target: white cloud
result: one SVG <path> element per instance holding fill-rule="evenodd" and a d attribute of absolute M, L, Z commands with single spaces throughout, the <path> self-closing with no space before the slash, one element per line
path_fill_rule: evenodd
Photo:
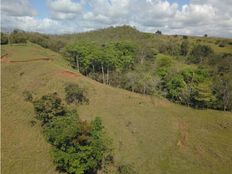
<path fill-rule="evenodd" d="M 14 16 L 34 16 L 36 15 L 36 11 L 32 8 L 28 0 L 2 0 L 1 3 L 1 15 Z"/>
<path fill-rule="evenodd" d="M 88 0 L 90 1 L 82 0 L 77 1 L 71 0 L 47 0 L 48 9 L 51 16 L 44 19 L 37 19 L 33 17 L 33 13 L 28 14 L 24 14 L 21 12 L 17 12 L 8 5 L 8 10 L 6 7 L 2 8 L 7 17 L 7 20 L 2 20 L 3 25 L 7 25 L 6 21 L 17 26 L 25 28 L 27 30 L 33 30 L 53 33 L 74 32 L 85 31 L 105 27 L 126 24 L 132 25 L 143 31 L 154 32 L 159 29 L 168 34 L 181 34 L 202 35 L 206 33 L 212 36 L 223 36 L 232 37 L 232 0 L 207 0 L 203 1 L 199 0 L 191 0 L 188 4 L 182 5 L 175 3 L 171 3 L 166 0 Z M 19 0 L 26 10 L 30 5 L 27 0 Z M 17 2 L 14 0 L 6 1 L 9 2 Z M 23 25 L 19 24 L 24 21 Z M 24 18 L 29 15 L 30 17 Z"/>
<path fill-rule="evenodd" d="M 27 31 L 47 32 L 49 32 L 51 33 L 50 29 L 51 30 L 55 32 L 60 32 L 56 29 L 58 25 L 58 22 L 50 19 L 48 18 L 40 19 L 36 19 L 33 17 L 29 16 L 25 16 L 21 17 L 22 16 L 18 17 L 8 17 L 4 19 L 4 23 L 8 24 L 3 27 L 10 28 L 16 28 L 21 29 Z"/>
<path fill-rule="evenodd" d="M 76 15 L 81 13 L 82 11 L 82 7 L 80 3 L 77 3 L 70 0 L 47 0 L 47 3 L 49 8 L 51 12 L 52 18 L 57 19 L 65 20 L 66 19 L 73 19 Z"/>

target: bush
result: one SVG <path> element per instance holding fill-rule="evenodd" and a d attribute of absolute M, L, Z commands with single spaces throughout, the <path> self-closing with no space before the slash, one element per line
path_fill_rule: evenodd
<path fill-rule="evenodd" d="M 213 52 L 212 48 L 206 45 L 197 45 L 192 49 L 191 53 L 190 62 L 198 64 L 199 63 L 201 64 L 207 62 L 209 57 L 210 56 L 214 53 Z"/>
<path fill-rule="evenodd" d="M 97 117 L 93 122 L 81 121 L 78 116 L 76 111 L 70 111 L 62 105 L 61 99 L 60 99 L 55 92 L 54 94 L 45 95 L 40 99 L 34 102 L 34 106 L 36 113 L 36 117 L 41 120 L 43 124 L 44 132 L 48 142 L 52 145 L 52 154 L 54 158 L 54 162 L 59 170 L 63 172 L 64 171 L 70 174 L 78 174 L 97 173 L 97 171 L 106 165 L 108 161 L 112 161 L 111 148 L 111 141 L 105 134 L 101 119 Z"/>
<path fill-rule="evenodd" d="M 93 122 L 89 123 L 85 121 L 83 122 L 76 120 L 71 120 L 75 117 L 66 117 L 62 118 L 57 118 L 52 122 L 48 124 L 50 125 L 46 130 L 48 138 L 53 139 L 52 144 L 55 145 L 52 153 L 54 157 L 54 161 L 57 166 L 57 168 L 63 171 L 74 174 L 96 173 L 102 166 L 102 162 L 108 159 L 109 154 L 111 154 L 110 142 L 109 139 L 105 138 L 101 121 L 98 117 Z"/>
<path fill-rule="evenodd" d="M 66 101 L 68 104 L 75 103 L 75 104 L 82 103 L 89 103 L 89 99 L 86 97 L 86 93 L 87 94 L 85 89 L 80 87 L 78 86 L 80 85 L 74 84 L 70 84 L 65 87 L 66 97 Z"/>
<path fill-rule="evenodd" d="M 178 44 L 173 42 L 174 41 L 169 41 L 171 42 L 162 43 L 158 46 L 160 47 L 158 48 L 160 53 L 166 54 L 174 56 L 179 55 L 180 51 L 179 45 Z"/>
<path fill-rule="evenodd" d="M 66 112 L 66 110 L 63 105 L 61 101 L 61 98 L 58 97 L 56 93 L 54 93 L 52 94 L 46 95 L 44 96 L 40 99 L 33 102 L 34 104 L 35 114 L 36 112 L 36 118 L 42 121 L 42 125 L 43 125 L 49 122 L 53 117 L 58 116 L 64 116 Z"/>
<path fill-rule="evenodd" d="M 8 38 L 7 34 L 1 32 L 1 45 L 6 44 L 8 44 Z"/>
<path fill-rule="evenodd" d="M 226 45 L 225 41 L 221 41 L 218 46 L 221 47 L 225 47 Z"/>
<path fill-rule="evenodd" d="M 181 100 L 181 95 L 187 86 L 182 76 L 180 75 L 176 75 L 174 76 L 167 82 L 168 98 L 171 98 L 173 100 L 180 100 L 181 102 L 182 98 Z"/>
<path fill-rule="evenodd" d="M 27 36 L 25 32 L 20 30 L 14 30 L 10 35 L 10 42 L 13 43 L 26 43 L 27 41 Z"/>
<path fill-rule="evenodd" d="M 159 30 L 158 29 L 155 33 L 155 34 L 160 35 L 162 35 L 162 32 Z"/>
<path fill-rule="evenodd" d="M 23 96 L 25 101 L 30 102 L 33 100 L 33 97 L 31 92 L 29 91 L 23 91 Z"/>
<path fill-rule="evenodd" d="M 188 54 L 189 46 L 189 44 L 187 40 L 185 40 L 181 43 L 180 50 L 180 55 L 185 56 Z"/>
<path fill-rule="evenodd" d="M 156 58 L 156 65 L 157 67 L 156 72 L 160 77 L 164 78 L 168 73 L 168 71 L 173 63 L 173 61 L 171 57 L 170 56 L 160 55 Z"/>
<path fill-rule="evenodd" d="M 44 132 L 47 139 L 50 143 L 58 148 L 60 148 L 64 149 L 73 144 L 72 139 L 76 136 L 80 130 L 79 128 L 80 126 L 80 122 L 78 118 L 78 116 L 76 112 L 73 112 L 66 115 L 63 117 L 57 117 L 53 118 L 51 122 L 44 127 Z"/>

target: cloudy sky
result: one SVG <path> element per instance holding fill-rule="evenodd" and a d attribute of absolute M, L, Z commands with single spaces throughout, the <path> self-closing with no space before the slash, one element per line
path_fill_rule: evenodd
<path fill-rule="evenodd" d="M 28 31 L 35 31 L 54 34 L 79 32 L 108 27 L 108 26 L 129 25 L 134 26 L 141 31 L 152 32 L 159 30 L 166 34 L 178 34 L 201 35 L 206 33 L 211 36 L 232 37 L 232 0 L 1 0 L 1 25 L 2 29 L 8 29 L 17 28 Z"/>

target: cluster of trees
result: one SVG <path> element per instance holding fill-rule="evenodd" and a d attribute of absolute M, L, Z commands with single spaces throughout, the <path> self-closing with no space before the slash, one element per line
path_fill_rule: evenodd
<path fill-rule="evenodd" d="M 158 84 L 159 80 L 153 73 L 150 69 L 149 65 L 146 63 L 145 63 L 141 65 L 136 65 L 133 69 L 129 71 L 124 74 L 121 74 L 121 78 L 118 82 L 121 84 L 117 85 L 118 86 L 125 89 L 130 90 L 130 91 L 139 93 L 152 95 L 153 94 L 156 92 L 156 85 Z"/>
<path fill-rule="evenodd" d="M 101 74 L 101 78 L 100 78 L 103 83 L 109 84 L 109 81 L 111 72 L 124 72 L 127 70 L 132 68 L 135 62 L 136 46 L 131 43 L 127 42 L 114 42 L 111 43 L 99 45 L 92 43 L 83 43 L 73 44 L 66 47 L 64 53 L 69 60 L 72 66 L 82 73 L 88 75 L 97 76 L 96 79 L 100 79 L 99 78 L 98 74 Z"/>
<path fill-rule="evenodd" d="M 165 77 L 164 79 L 164 83 L 162 83 L 162 89 L 168 92 L 167 93 L 166 95 L 170 100 L 186 104 L 189 106 L 197 107 L 199 108 L 212 107 L 216 99 L 213 93 L 212 79 L 210 77 L 206 69 L 196 69 L 196 70 L 189 68 L 186 69 L 181 71 L 169 77 Z"/>
<path fill-rule="evenodd" d="M 101 82 L 136 92 L 151 95 L 155 93 L 159 93 L 172 101 L 198 108 L 212 108 L 224 110 L 231 110 L 231 96 L 230 98 L 231 82 L 230 77 L 231 68 L 224 68 L 227 70 L 222 70 L 223 65 L 217 64 L 219 55 L 215 54 L 211 47 L 205 45 L 197 44 L 190 47 L 188 38 L 184 38 L 179 46 L 174 43 L 169 43 L 165 45 L 160 44 L 160 52 L 165 53 L 157 55 L 157 52 L 148 47 L 139 46 L 130 42 L 111 42 L 107 44 L 98 44 L 91 42 L 82 42 L 67 46 L 64 50 L 64 54 L 68 59 L 73 67 L 77 69 L 82 73 Z M 174 62 L 178 62 L 178 58 L 179 56 L 184 58 L 185 63 L 197 65 L 186 69 L 180 68 L 178 71 L 175 67 Z M 231 66 L 231 56 L 230 54 L 219 60 Z M 217 68 L 219 72 L 223 71 L 223 76 L 218 77 L 216 70 Z"/>
<path fill-rule="evenodd" d="M 1 33 L 1 43 L 2 45 L 5 44 L 25 43 L 27 42 L 27 35 L 24 31 L 20 30 L 15 30 L 11 33 Z"/>
<path fill-rule="evenodd" d="M 44 34 L 37 33 L 31 32 L 26 32 L 22 30 L 15 29 L 13 32 L 9 33 L 2 33 L 1 31 L 1 45 L 6 44 L 24 44 L 28 42 L 26 41 L 29 41 L 33 43 L 35 43 L 45 48 L 48 48 L 54 51 L 60 51 L 65 45 L 65 41 L 61 39 L 59 39 L 53 36 Z"/>
<path fill-rule="evenodd" d="M 27 33 L 28 39 L 31 42 L 39 45 L 45 48 L 48 48 L 52 50 L 57 52 L 61 51 L 62 47 L 63 49 L 65 45 L 65 41 L 64 41 L 60 39 L 58 39 L 49 35 L 37 33 L 33 33 L 34 32 L 30 33 Z"/>
<path fill-rule="evenodd" d="M 172 58 L 167 56 L 161 57 L 156 60 L 156 73 L 160 78 L 157 88 L 160 90 L 162 95 L 163 95 L 172 101 L 188 105 L 189 106 L 200 108 L 211 108 L 228 111 L 232 110 L 232 69 L 232 54 L 213 54 L 210 47 L 203 46 L 200 48 L 198 48 L 202 46 L 196 45 L 192 50 L 186 62 L 199 60 L 195 64 L 199 66 L 190 66 L 186 68 L 179 70 L 174 69 L 175 65 Z M 192 51 L 197 55 L 193 56 Z M 204 54 L 203 52 L 202 50 L 206 50 Z"/>
<path fill-rule="evenodd" d="M 97 117 L 91 122 L 83 121 L 80 119 L 76 111 L 69 110 L 62 102 L 61 98 L 59 98 L 57 94 L 53 93 L 48 95 L 43 96 L 39 99 L 33 101 L 35 111 L 37 119 L 41 121 L 42 128 L 47 140 L 52 146 L 52 153 L 54 158 L 54 162 L 60 171 L 64 171 L 71 174 L 78 174 L 97 173 L 98 170 L 106 170 L 108 164 L 113 162 L 112 150 L 111 145 L 111 141 L 106 135 L 102 123 L 101 119 Z M 81 101 L 83 97 L 75 96 L 77 97 L 71 97 L 76 101 Z M 76 92 L 80 94 L 79 90 Z"/>
<path fill-rule="evenodd" d="M 232 54 L 220 54 L 211 59 L 210 58 L 209 64 L 214 67 L 213 70 L 213 76 L 212 74 L 213 82 L 213 86 L 215 93 L 214 91 L 216 98 L 216 103 L 214 107 L 217 109 L 220 109 L 232 111 L 232 65 Z"/>

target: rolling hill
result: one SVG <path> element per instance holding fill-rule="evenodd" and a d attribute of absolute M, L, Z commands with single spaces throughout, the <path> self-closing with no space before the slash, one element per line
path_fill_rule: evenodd
<path fill-rule="evenodd" d="M 2 154 L 2 173 L 7 174 L 15 173 L 22 174 L 36 173 L 41 174 L 48 173 L 52 174 L 57 172 L 49 154 L 49 146 L 43 137 L 39 123 L 33 126 L 30 122 L 34 120 L 34 112 L 32 104 L 25 101 L 22 94 L 25 90 L 31 91 L 36 99 L 45 94 L 57 92 L 64 98 L 64 85 L 71 82 L 79 84 L 87 89 L 90 101 L 89 105 L 78 106 L 78 113 L 82 119 L 90 120 L 96 116 L 101 117 L 108 133 L 112 137 L 114 146 L 115 156 L 115 160 L 117 164 L 124 163 L 133 165 L 139 174 L 162 174 L 166 173 L 177 174 L 185 173 L 192 174 L 229 174 L 232 170 L 232 114 L 229 112 L 224 112 L 212 110 L 198 110 L 172 103 L 160 97 L 153 97 L 134 93 L 121 89 L 102 84 L 88 78 L 76 72 L 70 68 L 65 60 L 58 54 L 34 44 L 28 43 L 24 45 L 12 45 L 2 46 L 2 51 L 6 55 L 1 57 L 1 68 L 2 84 L 1 95 L 2 99 L 1 106 L 2 114 L 1 119 L 1 136 L 2 142 L 1 146 Z"/>

